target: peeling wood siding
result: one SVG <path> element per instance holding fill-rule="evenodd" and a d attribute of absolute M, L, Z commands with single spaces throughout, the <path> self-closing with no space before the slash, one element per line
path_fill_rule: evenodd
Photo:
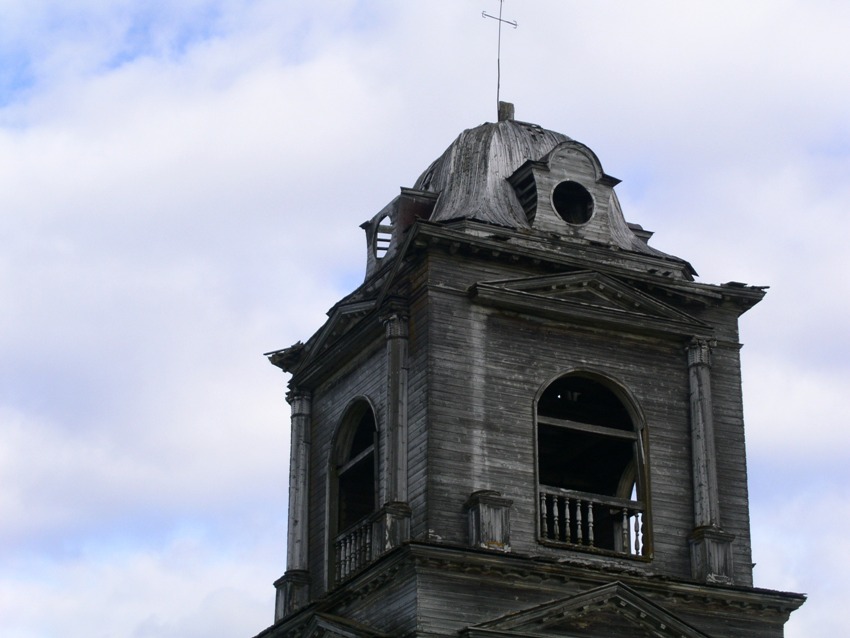
<path fill-rule="evenodd" d="M 408 486 L 409 502 L 412 511 L 411 524 L 411 538 L 423 538 L 428 529 L 427 512 L 428 444 L 428 363 L 429 331 L 427 299 L 422 288 L 420 293 L 411 300 L 409 326 L 409 359 L 408 436 Z"/>
<path fill-rule="evenodd" d="M 721 520 L 725 530 L 735 535 L 733 550 L 736 584 L 752 586 L 752 563 L 745 438 L 739 352 L 737 347 L 716 347 L 713 353 L 712 380 L 715 399 L 715 434 L 719 490 L 721 503 Z"/>
<path fill-rule="evenodd" d="M 423 632 L 438 635 L 456 635 L 457 629 L 503 616 L 509 611 L 527 608 L 580 592 L 580 586 L 565 585 L 560 582 L 541 582 L 534 580 L 526 584 L 497 574 L 482 579 L 479 574 L 449 573 L 434 569 L 421 569 L 420 580 L 420 627 Z"/>
<path fill-rule="evenodd" d="M 371 591 L 354 586 L 350 588 L 358 592 L 351 600 L 338 608 L 337 615 L 348 618 L 392 636 L 402 636 L 412 634 L 417 629 L 417 580 L 413 566 L 408 564 L 392 574 L 392 580 Z"/>

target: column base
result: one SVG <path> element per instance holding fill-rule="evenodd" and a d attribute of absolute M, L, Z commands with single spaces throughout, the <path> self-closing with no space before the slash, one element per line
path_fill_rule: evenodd
<path fill-rule="evenodd" d="M 276 588 L 275 613 L 275 623 L 308 604 L 309 600 L 309 589 L 310 579 L 309 572 L 305 570 L 289 570 L 273 584 Z"/>
<path fill-rule="evenodd" d="M 389 502 L 384 505 L 375 521 L 373 529 L 374 538 L 378 551 L 376 555 L 389 551 L 409 540 L 410 536 L 410 518 L 412 513 L 409 505 L 404 502 Z"/>
<path fill-rule="evenodd" d="M 701 582 L 723 584 L 733 584 L 733 570 L 732 543 L 735 536 L 715 527 L 702 527 L 694 530 L 688 539 L 690 546 L 692 577 Z"/>
<path fill-rule="evenodd" d="M 471 547 L 507 552 L 511 552 L 510 539 L 510 511 L 513 501 L 503 497 L 500 492 L 489 490 L 480 490 L 471 494 L 464 506 L 467 512 L 468 522 L 468 541 Z"/>

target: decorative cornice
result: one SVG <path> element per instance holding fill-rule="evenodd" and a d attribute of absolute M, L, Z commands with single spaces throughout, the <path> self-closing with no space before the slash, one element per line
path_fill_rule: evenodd
<path fill-rule="evenodd" d="M 305 348 L 305 344 L 300 341 L 295 344 L 287 348 L 271 352 L 265 353 L 271 363 L 285 372 L 291 372 L 299 366 L 306 353 Z"/>
<path fill-rule="evenodd" d="M 497 555 L 487 551 L 456 547 L 428 545 L 414 542 L 409 547 L 417 567 L 489 577 L 502 577 L 513 582 L 535 582 L 557 581 L 562 583 L 575 582 L 584 587 L 594 587 L 617 579 L 648 594 L 678 599 L 684 602 L 696 601 L 705 606 L 723 608 L 735 607 L 745 610 L 766 610 L 784 613 L 789 613 L 801 605 L 806 597 L 800 594 L 737 586 L 709 585 L 677 580 L 634 568 L 622 568 L 612 564 L 602 569 L 598 563 L 548 562 L 519 554 Z"/>
<path fill-rule="evenodd" d="M 805 595 L 738 586 L 703 584 L 663 577 L 647 570 L 623 568 L 609 563 L 606 569 L 598 563 L 565 561 L 555 562 L 520 554 L 496 554 L 490 551 L 458 546 L 411 541 L 385 554 L 362 572 L 310 605 L 261 633 L 257 638 L 300 638 L 314 615 L 343 607 L 372 594 L 383 587 L 392 587 L 406 569 L 411 569 L 410 578 L 415 578 L 415 572 L 431 571 L 473 578 L 503 579 L 507 582 L 527 587 L 539 584 L 551 592 L 551 587 L 572 583 L 574 588 L 564 592 L 589 590 L 618 581 L 653 600 L 660 601 L 672 610 L 684 605 L 699 607 L 701 611 L 727 612 L 733 608 L 750 615 L 767 614 L 790 614 L 806 600 Z"/>

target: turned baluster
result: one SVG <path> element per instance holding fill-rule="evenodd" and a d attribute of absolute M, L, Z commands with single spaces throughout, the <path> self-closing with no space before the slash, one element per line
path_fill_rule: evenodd
<path fill-rule="evenodd" d="M 643 528 L 642 513 L 636 512 L 634 519 L 634 528 L 635 538 L 634 551 L 635 555 L 642 555 L 643 546 L 642 541 L 642 534 Z"/>
<path fill-rule="evenodd" d="M 627 508 L 622 508 L 622 521 L 620 526 L 621 534 L 621 541 L 623 550 L 625 553 L 629 553 L 629 549 L 631 545 L 630 536 L 630 528 L 629 513 Z"/>
<path fill-rule="evenodd" d="M 576 529 L 577 531 L 576 544 L 582 544 L 583 538 L 582 508 L 583 501 L 577 498 L 576 503 Z"/>
<path fill-rule="evenodd" d="M 352 537 L 349 533 L 345 538 L 345 572 L 344 576 L 347 577 L 351 573 L 352 569 Z"/>
<path fill-rule="evenodd" d="M 561 496 L 552 496 L 552 539 L 557 540 L 561 539 L 560 528 L 560 515 L 558 512 L 561 501 Z"/>
<path fill-rule="evenodd" d="M 335 544 L 335 553 L 336 557 L 335 574 L 337 583 L 342 579 L 342 541 L 338 540 Z"/>
<path fill-rule="evenodd" d="M 542 491 L 539 496 L 540 500 L 540 534 L 541 538 L 548 538 L 549 536 L 547 522 L 548 515 L 547 500 L 546 496 Z"/>
<path fill-rule="evenodd" d="M 365 529 L 366 535 L 366 541 L 364 545 L 364 549 L 366 556 L 366 562 L 371 564 L 372 560 L 372 524 L 367 524 Z"/>
<path fill-rule="evenodd" d="M 342 580 L 345 578 L 345 537 L 343 536 L 339 541 L 339 579 Z"/>

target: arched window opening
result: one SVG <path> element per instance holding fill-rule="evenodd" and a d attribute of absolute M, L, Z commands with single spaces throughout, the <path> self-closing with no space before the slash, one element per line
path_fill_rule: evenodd
<path fill-rule="evenodd" d="M 378 223 L 375 236 L 375 257 L 380 260 L 385 256 L 389 249 L 392 239 L 393 228 L 390 216 L 384 216 Z"/>
<path fill-rule="evenodd" d="M 551 383 L 539 398 L 537 406 L 537 455 L 540 505 L 540 538 L 543 542 L 628 555 L 644 555 L 644 500 L 642 496 L 643 483 L 641 479 L 642 455 L 641 435 L 625 405 L 611 389 L 593 378 L 577 375 L 567 375 Z"/>
<path fill-rule="evenodd" d="M 375 511 L 375 442 L 376 434 L 374 417 L 370 408 L 366 409 L 361 417 L 353 434 L 349 448 L 338 469 L 338 530 L 343 531 Z"/>
<path fill-rule="evenodd" d="M 331 463 L 331 476 L 329 502 L 330 511 L 329 520 L 331 546 L 330 577 L 331 582 L 340 582 L 369 564 L 373 559 L 372 521 L 378 499 L 377 492 L 377 426 L 373 410 L 366 400 L 359 400 L 349 409 L 339 429 Z"/>

